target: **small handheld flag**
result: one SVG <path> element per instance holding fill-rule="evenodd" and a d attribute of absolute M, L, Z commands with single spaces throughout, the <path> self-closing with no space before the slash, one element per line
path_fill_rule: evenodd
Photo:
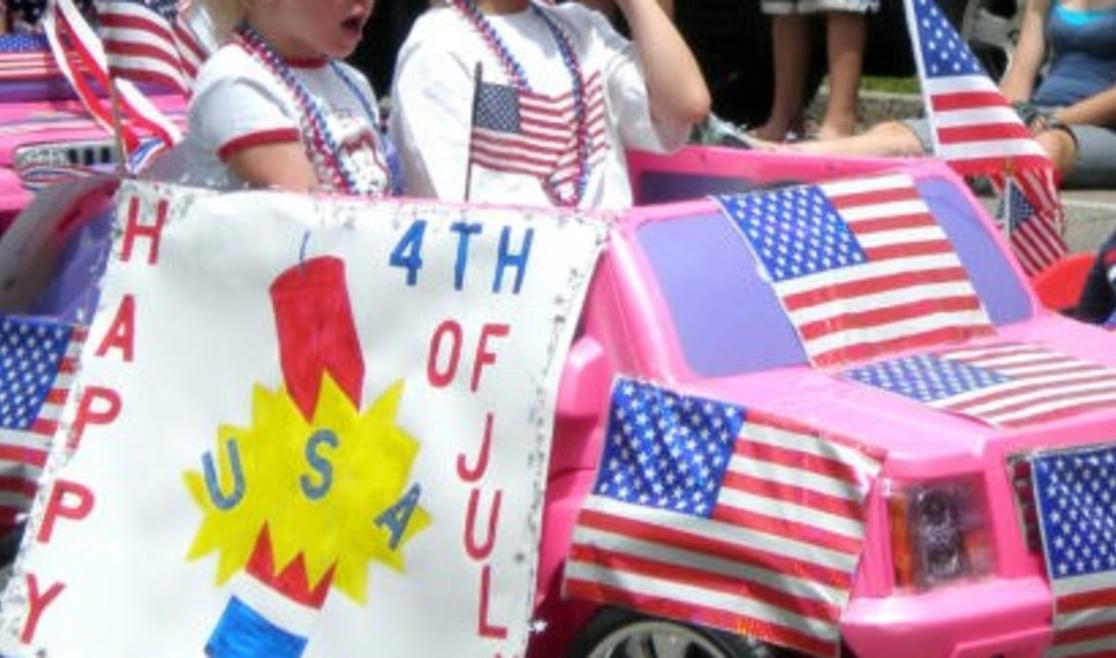
<path fill-rule="evenodd" d="M 1028 276 L 1034 276 L 1068 254 L 1068 247 L 1054 218 L 1042 215 L 1029 200 L 1022 187 L 1010 176 L 1006 178 L 1000 205 L 999 219 L 1006 231 L 1013 252 Z"/>

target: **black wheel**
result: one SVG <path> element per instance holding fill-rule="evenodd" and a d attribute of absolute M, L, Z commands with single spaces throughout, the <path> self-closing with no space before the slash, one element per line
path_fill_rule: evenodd
<path fill-rule="evenodd" d="M 609 607 L 601 609 L 593 619 L 581 629 L 570 648 L 566 658 L 789 658 L 789 654 L 785 654 L 761 642 L 719 631 L 642 615 L 620 608 Z"/>

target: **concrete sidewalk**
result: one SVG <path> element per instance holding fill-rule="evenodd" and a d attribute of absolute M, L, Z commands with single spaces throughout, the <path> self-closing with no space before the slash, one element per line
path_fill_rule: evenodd
<path fill-rule="evenodd" d="M 1066 235 L 1071 251 L 1096 250 L 1104 240 L 1108 238 L 1116 228 L 1116 189 L 1091 191 L 1067 191 L 1062 195 L 1068 219 Z"/>

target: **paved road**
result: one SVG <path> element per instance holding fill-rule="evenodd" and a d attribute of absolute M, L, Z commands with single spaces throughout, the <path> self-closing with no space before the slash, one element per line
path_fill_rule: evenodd
<path fill-rule="evenodd" d="M 1063 199 L 1068 215 L 1067 238 L 1071 251 L 1094 250 L 1116 229 L 1116 190 L 1102 190 L 1098 191 L 1069 191 L 1064 193 Z"/>

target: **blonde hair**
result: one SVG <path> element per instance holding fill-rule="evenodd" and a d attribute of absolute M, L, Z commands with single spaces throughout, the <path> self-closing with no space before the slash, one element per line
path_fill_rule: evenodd
<path fill-rule="evenodd" d="M 203 0 L 211 16 L 218 39 L 223 41 L 244 19 L 254 0 Z"/>

